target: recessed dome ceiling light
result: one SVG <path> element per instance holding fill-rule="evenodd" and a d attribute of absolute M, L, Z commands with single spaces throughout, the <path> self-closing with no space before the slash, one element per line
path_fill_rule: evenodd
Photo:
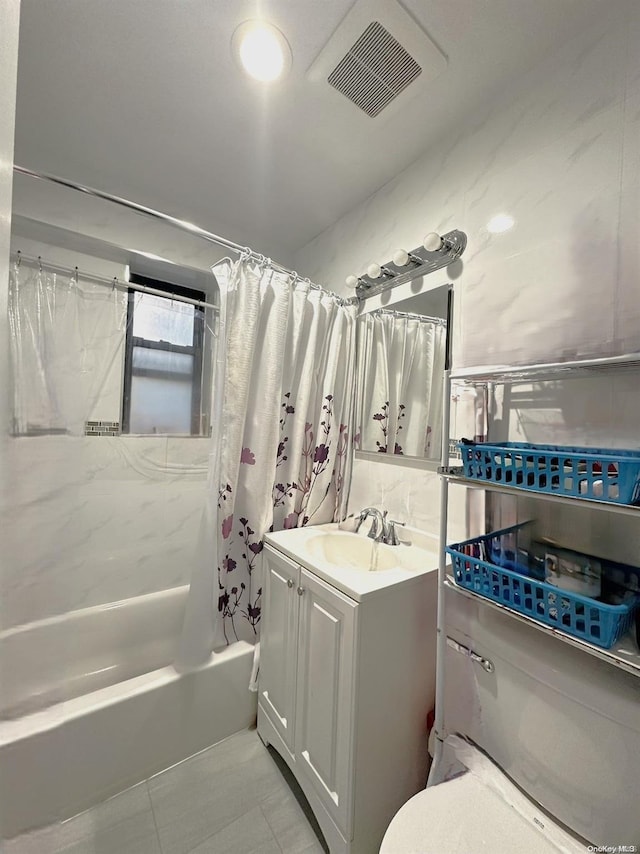
<path fill-rule="evenodd" d="M 491 218 L 487 224 L 487 229 L 490 233 L 497 234 L 505 232 L 511 229 L 515 225 L 515 221 L 513 217 L 506 213 L 500 213 Z"/>
<path fill-rule="evenodd" d="M 274 25 L 261 21 L 246 21 L 237 28 L 233 35 L 232 46 L 236 59 L 245 72 L 255 79 L 262 82 L 271 82 L 283 76 L 289 69 L 291 65 L 291 49 L 283 34 Z"/>

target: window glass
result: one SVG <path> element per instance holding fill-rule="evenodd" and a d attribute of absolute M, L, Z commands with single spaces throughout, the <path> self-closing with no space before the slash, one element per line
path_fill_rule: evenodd
<path fill-rule="evenodd" d="M 193 346 L 195 309 L 193 305 L 142 292 L 137 292 L 135 298 L 135 306 L 133 316 L 133 336 L 152 341 L 163 341 L 182 346 Z"/>
<path fill-rule="evenodd" d="M 131 289 L 129 293 L 129 321 L 126 337 L 125 372 L 123 390 L 122 428 L 124 433 L 200 435 L 206 420 L 203 415 L 203 406 L 208 406 L 208 397 L 203 394 L 203 349 L 205 345 L 205 311 L 180 298 L 204 301 L 205 293 L 180 286 L 131 274 L 131 284 L 168 292 L 165 297 Z"/>
<path fill-rule="evenodd" d="M 182 380 L 133 375 L 131 381 L 131 401 L 129 429 L 131 433 L 156 433 L 191 434 L 192 383 L 190 376 Z"/>
<path fill-rule="evenodd" d="M 132 362 L 134 374 L 144 371 L 160 372 L 170 377 L 182 376 L 191 379 L 193 375 L 194 356 L 187 353 L 178 353 L 165 350 L 134 345 Z"/>

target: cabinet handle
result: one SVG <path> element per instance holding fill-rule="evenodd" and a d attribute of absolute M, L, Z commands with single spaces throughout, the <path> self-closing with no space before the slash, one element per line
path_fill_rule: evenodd
<path fill-rule="evenodd" d="M 287 584 L 288 588 L 292 588 L 294 585 L 294 581 L 291 579 L 287 579 Z"/>
<path fill-rule="evenodd" d="M 302 596 L 304 594 L 305 590 L 306 589 L 298 585 L 297 592 L 299 596 Z"/>

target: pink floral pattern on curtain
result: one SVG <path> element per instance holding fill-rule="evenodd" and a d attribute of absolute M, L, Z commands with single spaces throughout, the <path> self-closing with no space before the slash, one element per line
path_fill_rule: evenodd
<path fill-rule="evenodd" d="M 221 447 L 217 510 L 218 542 L 216 643 L 227 643 L 240 639 L 254 641 L 259 631 L 262 598 L 261 557 L 265 532 L 337 520 L 343 516 L 351 461 L 348 451 L 353 418 L 356 307 L 298 281 L 294 287 L 289 276 L 243 261 L 214 270 L 222 289 L 226 289 L 226 356 L 223 416 L 217 431 Z"/>

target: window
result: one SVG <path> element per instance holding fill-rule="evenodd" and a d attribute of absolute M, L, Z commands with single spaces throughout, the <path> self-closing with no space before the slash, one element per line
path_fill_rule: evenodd
<path fill-rule="evenodd" d="M 130 282 L 168 292 L 166 297 L 129 289 L 122 424 L 124 433 L 152 434 L 159 433 L 201 435 L 203 431 L 202 375 L 204 330 L 204 310 L 200 307 L 173 299 L 172 295 L 205 301 L 204 293 L 131 273 Z"/>

